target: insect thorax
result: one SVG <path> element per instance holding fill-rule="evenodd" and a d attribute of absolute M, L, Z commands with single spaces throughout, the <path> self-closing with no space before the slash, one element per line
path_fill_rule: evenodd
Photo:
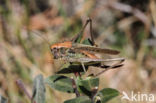
<path fill-rule="evenodd" d="M 65 57 L 68 58 L 78 58 L 85 57 L 85 55 L 79 51 L 77 51 L 72 48 L 66 48 L 63 47 L 59 48 L 55 48 L 51 49 L 51 51 L 54 57 L 54 59 L 60 59 Z"/>

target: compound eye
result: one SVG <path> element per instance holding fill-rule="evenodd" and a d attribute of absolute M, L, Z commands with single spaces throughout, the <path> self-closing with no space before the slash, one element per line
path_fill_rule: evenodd
<path fill-rule="evenodd" d="M 52 48 L 51 50 L 52 54 L 54 50 Z"/>
<path fill-rule="evenodd" d="M 56 48 L 52 48 L 51 51 L 52 53 L 56 52 Z"/>
<path fill-rule="evenodd" d="M 52 48 L 55 50 L 56 48 L 57 47 Z"/>
<path fill-rule="evenodd" d="M 52 52 L 58 51 L 58 49 L 54 47 L 54 48 L 51 49 L 51 53 Z"/>
<path fill-rule="evenodd" d="M 58 54 L 58 49 L 56 48 L 52 48 L 51 51 L 54 57 L 54 59 L 58 59 L 59 55 Z"/>

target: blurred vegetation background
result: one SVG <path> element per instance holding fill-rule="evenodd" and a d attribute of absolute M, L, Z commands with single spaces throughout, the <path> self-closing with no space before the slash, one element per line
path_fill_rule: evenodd
<path fill-rule="evenodd" d="M 124 91 L 128 93 L 131 91 L 143 93 L 151 93 L 156 94 L 156 47 L 156 1 L 154 0 L 0 0 L 0 94 L 3 96 L 8 98 L 10 103 L 30 103 L 29 99 L 19 88 L 16 83 L 16 80 L 21 79 L 30 93 L 31 95 L 34 77 L 38 74 L 42 74 L 46 77 L 52 75 L 59 69 L 52 59 L 49 47 L 46 42 L 54 43 L 68 40 L 78 33 L 88 17 L 92 18 L 93 24 L 93 33 L 95 38 L 96 44 L 103 48 L 107 47 L 116 49 L 121 51 L 120 56 L 126 58 L 124 66 L 119 69 L 108 71 L 100 76 L 100 88 L 109 87 L 114 88 L 120 91 Z M 47 103 L 61 103 L 65 100 L 70 99 L 75 96 L 72 94 L 68 94 L 56 91 L 46 87 L 46 97 Z M 130 103 L 127 101 L 121 101 L 120 97 L 110 100 L 110 103 Z M 88 37 L 89 31 L 89 27 L 85 31 L 85 37 Z M 31 31 L 36 31 L 40 33 L 40 37 Z M 41 38 L 48 38 L 47 42 L 46 41 Z"/>

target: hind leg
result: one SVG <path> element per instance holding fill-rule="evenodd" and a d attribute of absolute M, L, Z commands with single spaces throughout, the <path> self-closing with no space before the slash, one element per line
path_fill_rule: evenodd
<path fill-rule="evenodd" d="M 95 46 L 96 46 L 93 36 L 92 25 L 92 21 L 89 17 L 86 21 L 85 25 L 84 25 L 79 33 L 73 38 L 72 37 L 72 42 L 75 42 L 73 43 L 77 42 L 79 38 L 83 33 L 85 29 L 89 22 L 90 24 L 90 36 L 91 40 L 89 39 L 92 45 Z M 80 41 L 81 41 L 81 40 L 80 39 Z"/>

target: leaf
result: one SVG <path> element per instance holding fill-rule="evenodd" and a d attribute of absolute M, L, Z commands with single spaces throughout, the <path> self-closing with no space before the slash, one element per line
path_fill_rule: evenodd
<path fill-rule="evenodd" d="M 83 40 L 82 43 L 83 44 L 89 45 L 93 45 L 92 41 L 88 38 L 88 39 Z M 83 38 L 83 34 L 79 35 L 80 36 L 76 39 L 75 43 L 80 43 Z"/>
<path fill-rule="evenodd" d="M 68 77 L 61 75 L 56 74 L 56 75 L 51 76 L 45 79 L 45 83 L 47 83 L 50 87 L 60 91 L 70 93 L 74 93 L 74 90 L 72 86 L 72 80 Z"/>
<path fill-rule="evenodd" d="M 57 73 L 58 74 L 65 74 L 77 72 L 83 72 L 83 69 L 81 65 L 82 64 L 76 65 L 68 63 L 67 63 L 63 65 Z"/>
<path fill-rule="evenodd" d="M 95 87 L 98 87 L 99 85 L 99 78 L 87 77 L 86 79 L 80 80 L 79 81 L 79 85 L 83 86 L 89 90 L 91 90 Z"/>
<path fill-rule="evenodd" d="M 58 74 L 65 74 L 79 72 L 84 72 L 83 68 L 82 67 L 81 63 L 77 64 L 79 63 L 71 63 L 73 64 L 69 63 L 67 63 L 63 65 L 57 73 Z M 88 63 L 84 63 L 84 65 L 86 69 L 87 71 L 89 66 L 94 66 L 98 67 L 102 64 L 99 62 L 86 62 Z"/>
<path fill-rule="evenodd" d="M 93 44 L 90 39 L 85 39 L 82 43 L 82 44 L 91 45 L 92 47 Z"/>
<path fill-rule="evenodd" d="M 0 103 L 7 103 L 9 101 L 7 99 L 0 95 Z"/>
<path fill-rule="evenodd" d="M 65 101 L 64 103 L 92 103 L 90 99 L 86 96 L 82 96 L 80 97 L 79 97 Z"/>
<path fill-rule="evenodd" d="M 119 95 L 119 92 L 115 89 L 109 88 L 105 88 L 101 90 L 96 94 L 96 96 L 94 98 L 95 101 L 99 101 L 100 99 L 101 103 L 105 103 L 115 97 Z"/>
<path fill-rule="evenodd" d="M 99 78 L 87 77 L 88 78 L 81 80 L 83 79 L 78 79 L 77 82 L 78 86 L 80 90 L 80 91 L 89 96 L 91 96 L 93 92 L 95 89 L 95 88 L 98 89 L 99 83 Z"/>
<path fill-rule="evenodd" d="M 33 94 L 32 98 L 33 102 L 34 103 L 34 102 L 37 103 L 45 103 L 45 89 L 43 77 L 40 73 L 40 75 L 36 76 L 34 81 Z"/>

